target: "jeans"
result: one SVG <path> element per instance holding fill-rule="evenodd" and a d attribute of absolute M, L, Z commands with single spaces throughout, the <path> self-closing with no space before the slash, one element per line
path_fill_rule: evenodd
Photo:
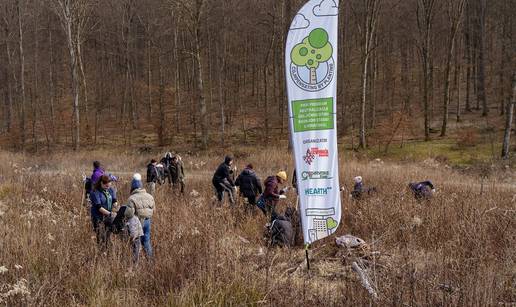
<path fill-rule="evenodd" d="M 152 258 L 153 256 L 153 252 L 151 244 L 151 220 L 152 219 L 148 218 L 143 220 L 142 226 L 143 230 L 143 235 L 141 238 L 141 244 L 142 244 L 146 254 L 148 258 Z"/>

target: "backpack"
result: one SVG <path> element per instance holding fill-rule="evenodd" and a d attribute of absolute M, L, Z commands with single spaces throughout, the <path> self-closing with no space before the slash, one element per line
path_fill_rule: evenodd
<path fill-rule="evenodd" d="M 86 196 L 92 192 L 93 188 L 93 183 L 90 177 L 86 177 L 84 180 L 84 187 Z"/>
<path fill-rule="evenodd" d="M 263 193 L 258 199 L 256 203 L 257 207 L 261 209 L 264 213 L 266 210 L 266 200 L 264 196 L 263 197 Z"/>
<path fill-rule="evenodd" d="M 127 208 L 126 206 L 122 206 L 117 213 L 117 214 L 113 221 L 111 226 L 112 228 L 112 232 L 116 234 L 122 233 L 125 229 L 126 224 L 125 217 L 125 212 Z"/>

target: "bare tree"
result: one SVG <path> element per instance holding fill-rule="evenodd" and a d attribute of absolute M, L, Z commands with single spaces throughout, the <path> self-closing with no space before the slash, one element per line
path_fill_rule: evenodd
<path fill-rule="evenodd" d="M 486 22 L 486 18 L 487 0 L 474 0 L 477 5 L 477 20 L 476 27 L 477 29 L 476 33 L 477 47 L 477 74 L 476 79 L 477 101 L 482 104 L 482 116 L 487 116 L 488 112 L 488 107 L 486 95 L 485 84 L 485 50 L 486 28 L 485 26 Z"/>
<path fill-rule="evenodd" d="M 435 10 L 436 0 L 418 0 L 416 9 L 417 25 L 418 30 L 417 45 L 421 59 L 423 74 L 423 91 L 424 113 L 424 127 L 425 141 L 430 140 L 430 136 L 429 109 L 431 69 L 430 69 L 432 53 L 431 52 L 431 46 L 432 42 L 431 38 L 431 34 Z"/>
<path fill-rule="evenodd" d="M 25 120 L 26 116 L 25 111 L 26 103 L 25 80 L 25 58 L 23 38 L 23 27 L 22 14 L 21 0 L 16 0 L 16 8 L 18 20 L 18 41 L 19 49 L 20 81 L 20 121 L 21 139 L 22 149 L 25 145 L 25 141 L 26 137 L 25 132 L 26 127 L 25 124 Z"/>
<path fill-rule="evenodd" d="M 83 3 L 82 1 L 66 0 L 52 0 L 54 7 L 54 11 L 59 18 L 66 38 L 68 50 L 70 58 L 71 89 L 72 95 L 73 117 L 72 134 L 73 146 L 74 150 L 78 150 L 80 145 L 80 121 L 79 102 L 80 82 L 78 72 L 78 59 L 77 46 L 76 46 L 80 33 L 77 29 L 77 17 L 79 9 Z"/>
<path fill-rule="evenodd" d="M 360 127 L 359 148 L 364 148 L 367 146 L 366 139 L 366 111 L 368 87 L 369 61 L 371 53 L 375 47 L 375 39 L 377 28 L 379 13 L 381 8 L 382 0 L 365 0 L 364 5 L 364 10 L 360 17 L 357 18 L 357 24 L 361 37 L 362 70 L 361 79 L 361 90 Z"/>
<path fill-rule="evenodd" d="M 502 155 L 502 159 L 508 159 L 509 157 L 510 142 L 510 138 L 512 127 L 514 107 L 516 103 L 516 72 L 514 72 L 512 78 L 512 99 L 507 102 L 506 109 L 506 114 L 505 129 L 503 142 Z"/>
<path fill-rule="evenodd" d="M 447 4 L 447 11 L 449 22 L 449 27 L 448 44 L 446 61 L 444 81 L 445 83 L 444 87 L 443 100 L 443 116 L 441 132 L 440 136 L 442 137 L 446 136 L 447 127 L 449 111 L 448 112 L 450 101 L 450 87 L 451 65 L 452 59 L 454 52 L 455 47 L 456 37 L 462 17 L 462 15 L 464 8 L 465 0 L 450 0 Z"/>

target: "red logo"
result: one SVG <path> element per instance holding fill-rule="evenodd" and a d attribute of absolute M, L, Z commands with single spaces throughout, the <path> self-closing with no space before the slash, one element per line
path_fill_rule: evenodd
<path fill-rule="evenodd" d="M 307 149 L 306 153 L 303 157 L 304 162 L 310 166 L 317 157 L 323 158 L 325 158 L 329 157 L 329 153 L 328 149 L 321 149 L 317 147 L 313 147 L 315 148 L 311 148 Z"/>

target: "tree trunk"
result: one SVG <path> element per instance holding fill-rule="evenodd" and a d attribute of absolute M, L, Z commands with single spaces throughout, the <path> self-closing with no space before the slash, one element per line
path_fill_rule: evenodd
<path fill-rule="evenodd" d="M 449 13 L 451 19 L 450 26 L 450 32 L 449 36 L 447 54 L 445 70 L 444 87 L 443 114 L 443 118 L 441 132 L 440 136 L 442 137 L 446 136 L 449 113 L 450 97 L 450 86 L 451 82 L 450 78 L 451 74 L 451 65 L 455 47 L 455 39 L 457 31 L 458 31 L 463 9 L 464 1 L 466 0 L 459 0 L 457 10 L 454 9 L 454 4 L 450 4 L 450 8 Z"/>
<path fill-rule="evenodd" d="M 309 79 L 310 84 L 316 84 L 317 82 L 316 68 L 310 68 L 310 81 Z"/>
<path fill-rule="evenodd" d="M 456 121 L 457 123 L 461 122 L 461 75 L 461 68 L 462 66 L 459 57 L 459 49 L 457 46 L 455 49 L 455 58 L 454 79 L 454 86 L 456 93 Z"/>
<path fill-rule="evenodd" d="M 206 116 L 207 112 L 206 104 L 204 95 L 203 72 L 203 68 L 201 59 L 201 55 L 200 38 L 201 38 L 200 31 L 200 26 L 198 26 L 196 30 L 195 46 L 196 50 L 195 56 L 197 67 L 197 96 L 199 106 L 200 114 L 201 135 L 202 135 L 201 141 L 202 149 L 207 149 L 208 145 L 208 131 L 207 120 Z"/>
<path fill-rule="evenodd" d="M 21 140 L 22 150 L 25 146 L 26 137 L 25 132 L 25 106 L 26 102 L 25 83 L 25 63 L 23 41 L 23 32 L 22 19 L 21 14 L 22 16 L 20 1 L 21 0 L 17 0 L 16 4 L 17 4 L 18 29 L 19 31 L 19 53 L 20 75 L 20 92 L 21 96 L 20 107 L 20 122 Z"/>
<path fill-rule="evenodd" d="M 359 148 L 363 149 L 367 147 L 366 140 L 366 112 L 367 88 L 368 66 L 369 55 L 365 54 L 362 66 L 362 85 L 361 92 L 360 123 L 359 146 Z"/>
<path fill-rule="evenodd" d="M 464 50 L 464 54 L 466 69 L 466 78 L 465 83 L 466 81 L 465 105 L 465 112 L 472 112 L 471 105 L 470 95 L 471 75 L 471 65 L 472 67 L 471 52 L 471 5 L 469 1 L 466 1 L 465 6 L 466 4 L 466 11 L 464 31 L 464 43 L 465 47 Z"/>
<path fill-rule="evenodd" d="M 149 37 L 148 36 L 147 43 L 147 66 L 148 64 L 147 71 L 147 83 L 148 115 L 148 120 L 152 122 L 153 109 L 152 108 L 152 68 L 151 55 L 152 51 L 151 46 L 151 41 Z M 146 35 L 150 35 L 149 33 Z M 177 41 L 174 42 L 177 43 Z M 174 48 L 176 48 L 175 45 Z"/>
<path fill-rule="evenodd" d="M 13 93 L 12 76 L 14 76 L 14 71 L 12 65 L 11 53 L 8 38 L 10 33 L 7 21 L 5 23 L 5 42 L 7 58 L 6 76 L 7 90 L 7 103 L 6 110 L 7 108 L 6 125 L 7 133 L 11 132 L 12 125 L 13 107 Z"/>
<path fill-rule="evenodd" d="M 165 139 L 164 135 L 165 125 L 164 102 L 164 94 L 165 90 L 163 72 L 163 65 L 161 65 L 161 52 L 160 50 L 158 56 L 159 82 L 159 117 L 158 138 L 159 146 L 164 146 L 165 144 Z"/>
<path fill-rule="evenodd" d="M 513 116 L 514 106 L 516 103 L 516 73 L 513 73 L 512 88 L 512 100 L 507 102 L 505 129 L 503 142 L 502 155 L 502 159 L 509 159 L 510 141 L 510 137 L 512 128 Z"/>
<path fill-rule="evenodd" d="M 477 89 L 477 94 L 478 100 L 482 105 L 482 115 L 483 117 L 487 116 L 488 112 L 488 106 L 486 97 L 485 86 L 485 31 L 485 23 L 486 7 L 487 3 L 486 0 L 479 0 L 480 4 L 478 22 L 479 22 L 478 29 L 478 52 Z"/>
<path fill-rule="evenodd" d="M 49 39 L 49 91 L 48 96 L 49 94 L 50 116 L 50 128 L 53 141 L 56 142 L 56 134 L 54 120 L 55 122 L 55 108 L 54 104 L 55 96 L 54 71 L 54 61 L 53 48 L 52 31 L 50 26 L 51 22 L 49 21 L 48 31 Z"/>
<path fill-rule="evenodd" d="M 180 118 L 181 96 L 180 89 L 181 83 L 181 78 L 180 61 L 178 52 L 179 48 L 178 43 L 178 31 L 177 26 L 174 32 L 174 47 L 175 69 L 175 98 L 174 103 L 175 121 L 175 125 L 176 133 L 179 134 L 180 126 Z"/>

